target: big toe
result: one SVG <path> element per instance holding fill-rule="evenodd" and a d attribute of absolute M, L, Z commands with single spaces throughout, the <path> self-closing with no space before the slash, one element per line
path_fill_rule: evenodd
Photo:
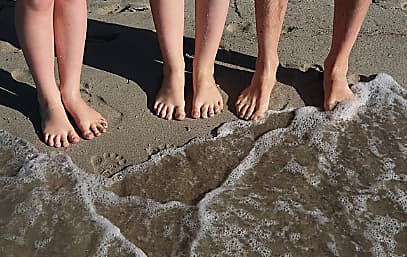
<path fill-rule="evenodd" d="M 186 116 L 185 110 L 184 107 L 178 106 L 180 107 L 175 107 L 175 119 L 180 120 L 184 120 Z"/>
<path fill-rule="evenodd" d="M 80 130 L 82 135 L 85 139 L 90 140 L 94 138 L 94 135 L 90 128 L 90 123 L 89 126 L 85 126 L 79 127 Z"/>
<path fill-rule="evenodd" d="M 328 101 L 326 102 L 325 102 L 324 106 L 324 110 L 326 111 L 330 111 L 334 108 L 337 103 L 337 101 Z"/>
<path fill-rule="evenodd" d="M 68 132 L 68 136 L 67 137 L 69 142 L 75 144 L 79 142 L 80 140 L 80 138 L 76 132 L 72 130 L 73 131 Z"/>

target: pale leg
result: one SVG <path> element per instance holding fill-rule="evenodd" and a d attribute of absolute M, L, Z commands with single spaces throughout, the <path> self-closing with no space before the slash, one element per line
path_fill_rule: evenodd
<path fill-rule="evenodd" d="M 194 91 L 192 107 L 192 117 L 197 118 L 201 117 L 204 118 L 211 117 L 223 109 L 223 100 L 215 82 L 214 76 L 214 64 L 217 52 L 223 31 L 229 5 L 229 0 L 195 0 L 196 29 L 195 50 L 193 66 L 193 89 Z"/>
<path fill-rule="evenodd" d="M 258 42 L 258 57 L 256 63 L 256 70 L 250 85 L 245 89 L 241 93 L 237 100 L 236 105 L 237 114 L 241 118 L 255 121 L 263 117 L 269 106 L 270 95 L 276 81 L 276 74 L 279 63 L 278 52 L 277 54 L 279 40 L 282 28 L 284 18 L 287 6 L 287 0 L 255 0 L 256 20 L 256 27 Z"/>
<path fill-rule="evenodd" d="M 185 111 L 184 89 L 185 83 L 184 71 L 185 67 L 183 56 L 183 42 L 184 20 L 184 0 L 150 0 L 151 7 L 158 38 L 163 59 L 163 79 L 160 90 L 156 98 L 154 105 L 155 114 L 161 117 L 169 120 L 173 117 L 178 120 L 184 120 L 186 116 Z"/>
<path fill-rule="evenodd" d="M 58 64 L 58 68 L 60 76 L 60 89 L 64 106 L 68 112 L 73 118 L 83 137 L 87 139 L 91 139 L 102 134 L 107 129 L 107 122 L 105 118 L 85 103 L 80 94 L 80 77 L 83 58 L 85 38 L 86 36 L 87 9 L 85 0 L 55 0 L 54 11 L 54 24 L 55 42 Z"/>
<path fill-rule="evenodd" d="M 46 145 L 58 147 L 62 146 L 67 147 L 70 143 L 78 143 L 79 137 L 70 123 L 65 112 L 61 99 L 60 93 L 55 81 L 54 72 L 54 50 L 53 15 L 54 0 L 48 0 L 39 1 L 31 0 L 18 0 L 15 7 L 16 15 L 16 28 L 20 44 L 22 48 L 29 67 L 36 85 L 41 114 L 43 135 Z"/>
<path fill-rule="evenodd" d="M 349 56 L 369 7 L 371 0 L 335 0 L 335 6 L 333 26 L 333 33 L 331 47 L 329 54 L 324 63 L 324 110 L 329 111 L 339 102 L 341 102 L 353 97 L 353 93 L 349 88 L 346 77 L 348 69 Z"/>

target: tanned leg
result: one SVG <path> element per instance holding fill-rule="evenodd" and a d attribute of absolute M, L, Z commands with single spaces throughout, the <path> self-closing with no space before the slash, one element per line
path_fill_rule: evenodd
<path fill-rule="evenodd" d="M 196 29 L 195 52 L 193 66 L 193 91 L 194 89 L 192 108 L 192 118 L 204 118 L 211 117 L 220 112 L 223 108 L 223 100 L 215 82 L 214 75 L 214 64 L 217 52 L 223 31 L 229 5 L 229 0 L 195 0 Z"/>
<path fill-rule="evenodd" d="M 236 108 L 238 116 L 243 119 L 255 121 L 263 117 L 269 106 L 270 95 L 276 81 L 276 74 L 279 63 L 278 52 L 277 54 L 279 40 L 282 28 L 287 5 L 287 0 L 255 0 L 256 20 L 256 27 L 258 42 L 258 57 L 256 63 L 256 70 L 250 85 L 242 91 L 236 102 Z"/>
<path fill-rule="evenodd" d="M 36 85 L 40 107 L 43 134 L 45 143 L 51 146 L 59 147 L 62 146 L 66 147 L 71 143 L 78 143 L 79 137 L 70 123 L 64 109 L 61 99 L 60 93 L 55 81 L 54 72 L 54 45 L 53 16 L 54 0 L 44 0 L 40 1 L 32 0 L 18 0 L 15 7 L 16 15 L 16 28 L 20 44 Z"/>
<path fill-rule="evenodd" d="M 180 120 L 184 120 L 186 116 L 185 111 L 184 89 L 185 83 L 184 71 L 185 67 L 183 56 L 183 42 L 184 20 L 184 0 L 150 0 L 151 7 L 158 38 L 163 59 L 163 79 L 161 87 L 155 101 L 154 108 L 155 114 L 161 117 L 169 120 L 173 118 Z"/>
<path fill-rule="evenodd" d="M 85 103 L 80 94 L 80 77 L 84 51 L 84 46 L 86 34 L 87 10 L 85 0 L 55 0 L 54 11 L 54 26 L 55 42 L 58 64 L 58 68 L 60 76 L 60 89 L 64 106 L 73 119 L 76 125 L 79 129 L 83 137 L 87 139 L 91 139 L 104 133 L 107 127 L 107 120 L 99 113 Z"/>
<path fill-rule="evenodd" d="M 325 61 L 324 66 L 324 110 L 331 110 L 339 102 L 341 102 L 353 97 L 353 93 L 349 88 L 346 77 L 348 69 L 349 56 L 369 7 L 371 0 L 335 0 L 335 6 L 333 26 L 333 33 L 331 47 L 329 54 Z"/>

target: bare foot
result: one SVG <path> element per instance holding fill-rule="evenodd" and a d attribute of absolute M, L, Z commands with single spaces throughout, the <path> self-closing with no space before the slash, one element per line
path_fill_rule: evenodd
<path fill-rule="evenodd" d="M 76 96 L 70 95 L 69 96 L 62 94 L 63 103 L 67 112 L 71 115 L 74 120 L 75 124 L 81 132 L 81 133 L 84 138 L 89 140 L 94 138 L 94 136 L 99 136 L 107 130 L 108 124 L 106 119 L 102 115 L 86 104 L 82 98 L 79 93 Z"/>
<path fill-rule="evenodd" d="M 276 82 L 276 69 L 269 75 L 261 75 L 256 71 L 252 79 L 251 84 L 247 88 L 242 91 L 235 104 L 237 113 L 239 117 L 243 119 L 256 121 L 263 117 L 269 107 L 269 102 L 271 93 L 274 86 Z"/>
<path fill-rule="evenodd" d="M 208 73 L 205 75 L 194 75 L 194 90 L 192 108 L 192 117 L 196 119 L 201 117 L 202 118 L 206 118 L 211 117 L 221 112 L 224 106 L 222 97 L 218 89 L 212 73 Z"/>
<path fill-rule="evenodd" d="M 184 74 L 184 70 L 179 69 L 181 70 L 177 72 L 168 72 L 164 71 L 164 74 L 162 84 L 155 101 L 154 106 L 154 111 L 156 115 L 160 117 L 165 119 L 170 120 L 174 117 L 177 120 L 184 120 L 186 116 L 185 111 L 184 88 L 185 81 Z"/>
<path fill-rule="evenodd" d="M 325 64 L 324 73 L 324 79 L 323 83 L 324 87 L 324 110 L 329 111 L 333 109 L 338 103 L 348 100 L 354 97 L 353 91 L 352 93 L 347 82 L 346 73 L 347 75 L 347 65 L 342 66 L 342 68 L 333 67 L 328 64 Z"/>
<path fill-rule="evenodd" d="M 44 141 L 49 146 L 58 148 L 62 146 L 63 147 L 68 147 L 72 143 L 76 144 L 81 140 L 70 123 L 62 103 L 60 100 L 59 100 L 52 103 L 48 103 L 41 101 L 40 102 L 41 126 L 43 131 Z"/>

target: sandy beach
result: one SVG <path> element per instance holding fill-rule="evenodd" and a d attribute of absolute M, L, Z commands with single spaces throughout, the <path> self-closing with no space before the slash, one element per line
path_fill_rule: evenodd
<path fill-rule="evenodd" d="M 88 28 L 82 77 L 81 92 L 90 105 L 103 114 L 109 121 L 108 132 L 93 140 L 84 140 L 66 149 L 57 149 L 46 146 L 41 140 L 41 130 L 35 91 L 35 86 L 18 43 L 14 29 L 14 0 L 0 0 L 0 128 L 29 142 L 41 153 L 61 152 L 70 156 L 73 163 L 85 172 L 111 176 L 131 166 L 145 162 L 153 155 L 165 149 L 172 149 L 187 144 L 190 140 L 198 137 L 210 139 L 214 136 L 216 129 L 226 122 L 239 120 L 235 114 L 234 103 L 240 91 L 249 83 L 254 71 L 257 49 L 254 16 L 254 2 L 247 0 L 231 0 L 228 16 L 215 67 L 215 78 L 221 89 L 226 109 L 220 114 L 208 119 L 192 120 L 190 114 L 192 91 L 191 78 L 194 38 L 194 1 L 186 1 L 184 49 L 186 64 L 186 91 L 187 119 L 183 121 L 166 121 L 152 114 L 152 106 L 161 81 L 162 63 L 148 1 L 135 0 L 131 1 L 124 0 L 88 1 Z M 278 82 L 274 88 L 270 102 L 270 109 L 276 111 L 307 106 L 322 107 L 322 65 L 329 50 L 332 29 L 333 1 L 308 0 L 304 1 L 289 1 L 286 17 L 279 47 L 280 65 L 278 72 Z M 376 73 L 388 73 L 403 87 L 407 87 L 407 2 L 400 0 L 385 0 L 373 2 L 352 52 L 348 79 L 351 84 L 361 81 L 371 81 Z M 289 119 L 283 114 L 267 125 L 274 128 L 287 126 Z M 193 204 L 206 189 L 213 187 L 203 185 L 199 192 L 191 193 L 191 198 L 179 200 L 187 204 Z M 135 189 L 120 193 L 122 189 L 112 186 L 114 192 L 121 196 L 140 193 Z M 164 195 L 154 197 L 161 202 L 170 201 Z M 201 178 L 210 183 L 210 178 Z M 216 178 L 221 181 L 224 174 Z"/>
<path fill-rule="evenodd" d="M 223 91 L 226 109 L 222 114 L 208 120 L 165 121 L 152 114 L 151 107 L 160 84 L 161 74 L 160 55 L 148 1 L 109 1 L 88 1 L 88 32 L 82 79 L 83 96 L 90 104 L 108 118 L 110 125 L 108 133 L 92 141 L 82 140 L 80 144 L 59 151 L 67 153 L 79 167 L 91 172 L 98 170 L 92 164 L 92 158 L 109 155 L 121 156 L 129 164 L 139 163 L 148 159 L 151 154 L 167 147 L 183 145 L 192 138 L 210 136 L 212 130 L 225 122 L 238 119 L 234 114 L 234 103 L 238 94 L 250 81 L 255 64 L 256 46 L 253 1 L 232 0 L 218 56 L 215 76 Z M 274 110 L 307 105 L 321 106 L 322 89 L 320 68 L 329 49 L 333 11 L 333 3 L 329 1 L 293 1 L 289 3 L 279 50 L 281 65 L 278 74 L 278 82 L 271 97 L 270 108 Z M 17 42 L 14 27 L 13 1 L 2 0 L 0 7 L 0 46 L 1 60 L 0 83 L 2 87 L 0 105 L 0 127 L 31 142 L 41 151 L 56 151 L 40 142 L 41 132 L 33 81 Z M 401 1 L 380 1 L 372 4 L 352 54 L 349 77 L 352 82 L 359 80 L 359 75 L 367 76 L 381 72 L 389 73 L 402 85 L 406 85 L 407 49 L 406 45 L 407 19 L 405 4 Z M 187 78 L 191 71 L 194 31 L 193 3 L 186 0 L 185 50 L 187 58 Z M 187 82 L 187 106 L 191 105 L 192 84 Z"/>

